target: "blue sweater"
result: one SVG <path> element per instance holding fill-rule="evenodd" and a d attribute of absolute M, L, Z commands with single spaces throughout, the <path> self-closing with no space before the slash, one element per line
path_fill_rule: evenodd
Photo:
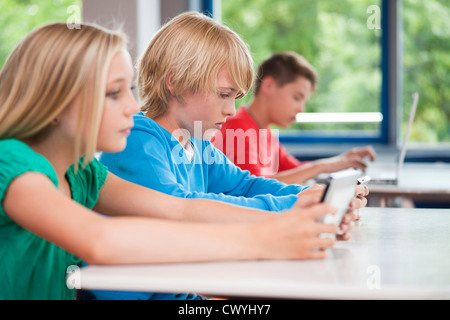
<path fill-rule="evenodd" d="M 101 155 L 100 160 L 111 172 L 124 179 L 177 197 L 213 199 L 237 205 L 273 211 L 279 211 L 290 208 L 297 199 L 297 194 L 306 188 L 299 185 L 287 185 L 276 180 L 251 175 L 248 171 L 243 171 L 232 163 L 222 152 L 217 149 L 208 141 L 190 138 L 194 148 L 194 158 L 189 162 L 184 149 L 174 136 L 154 121 L 141 113 L 134 116 L 135 124 L 128 139 L 126 148 L 123 152 L 113 154 L 105 153 Z"/>
<path fill-rule="evenodd" d="M 105 153 L 101 155 L 100 160 L 111 172 L 124 179 L 177 197 L 213 199 L 237 205 L 275 211 L 279 211 L 290 208 L 298 198 L 296 194 L 306 188 L 299 185 L 288 185 L 281 183 L 276 180 L 253 176 L 247 171 L 243 171 L 228 160 L 224 154 L 213 146 L 210 142 L 191 138 L 194 149 L 194 158 L 190 162 L 182 146 L 173 135 L 152 120 L 140 113 L 134 116 L 135 124 L 128 139 L 126 148 L 123 152 L 113 154 Z M 133 292 L 120 292 L 95 290 L 88 293 L 96 299 L 128 299 L 132 300 L 141 299 L 198 299 L 203 297 L 193 294 L 184 294 Z"/>

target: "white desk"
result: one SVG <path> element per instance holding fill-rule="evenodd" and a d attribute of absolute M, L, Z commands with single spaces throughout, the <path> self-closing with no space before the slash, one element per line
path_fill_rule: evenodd
<path fill-rule="evenodd" d="M 385 208 L 365 208 L 361 210 L 362 219 L 352 233 L 352 239 L 348 241 L 339 241 L 325 260 L 226 262 L 155 265 L 121 266 L 91 266 L 81 269 L 80 278 L 81 288 L 88 289 L 123 290 L 138 290 L 160 292 L 194 292 L 213 296 L 267 298 L 305 299 L 450 299 L 450 209 L 407 209 Z"/>
<path fill-rule="evenodd" d="M 368 197 L 369 206 L 389 206 L 389 202 L 398 197 L 405 197 L 416 201 L 429 202 L 443 202 L 450 203 L 450 165 L 442 163 L 405 163 L 401 172 L 398 185 L 374 185 L 369 183 L 370 193 Z"/>

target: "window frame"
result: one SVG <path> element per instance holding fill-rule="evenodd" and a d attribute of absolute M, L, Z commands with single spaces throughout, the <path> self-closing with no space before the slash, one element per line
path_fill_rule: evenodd
<path fill-rule="evenodd" d="M 381 35 L 380 40 L 381 54 L 380 69 L 382 75 L 380 97 L 380 111 L 383 117 L 381 122 L 379 135 L 372 137 L 368 136 L 364 137 L 349 136 L 334 137 L 323 135 L 306 135 L 298 136 L 280 133 L 280 142 L 295 155 L 297 150 L 302 150 L 302 160 L 311 160 L 328 156 L 347 149 L 352 146 L 371 144 L 374 148 L 382 153 L 391 153 L 398 149 L 401 142 L 401 134 L 402 108 L 403 104 L 401 91 L 402 87 L 401 76 L 402 72 L 403 44 L 401 35 L 403 22 L 401 14 L 403 0 L 380 0 L 381 22 Z M 405 158 L 405 162 L 450 162 L 450 151 L 447 143 L 440 143 L 437 147 L 427 148 L 420 144 L 411 144 Z M 202 0 L 203 12 L 212 12 L 211 16 L 217 19 L 220 14 L 220 0 Z M 304 154 L 304 150 L 309 150 L 308 155 Z"/>
<path fill-rule="evenodd" d="M 381 55 L 380 67 L 382 75 L 380 98 L 380 112 L 383 117 L 380 126 L 379 134 L 372 136 L 365 136 L 359 137 L 355 135 L 332 136 L 324 134 L 310 134 L 303 132 L 301 136 L 296 136 L 295 133 L 289 134 L 285 134 L 280 130 L 280 142 L 284 144 L 315 144 L 319 143 L 323 144 L 374 143 L 387 145 L 396 143 L 396 132 L 397 128 L 396 121 L 396 113 L 389 110 L 395 109 L 397 96 L 397 47 L 396 43 L 397 25 L 396 9 L 398 0 L 381 0 L 380 8 L 381 14 L 381 35 L 380 39 Z M 215 0 L 203 0 L 202 5 L 202 10 L 205 14 L 212 13 L 217 13 L 216 9 L 217 5 Z"/>

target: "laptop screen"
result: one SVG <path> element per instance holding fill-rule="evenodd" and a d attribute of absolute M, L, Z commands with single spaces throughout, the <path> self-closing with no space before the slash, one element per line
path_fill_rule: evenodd
<path fill-rule="evenodd" d="M 416 92 L 412 95 L 413 99 L 412 104 L 406 131 L 400 154 L 398 161 L 397 168 L 397 177 L 399 176 L 401 169 L 403 165 L 406 153 L 407 145 L 409 138 L 412 126 L 414 120 L 418 102 L 419 96 L 420 95 Z"/>

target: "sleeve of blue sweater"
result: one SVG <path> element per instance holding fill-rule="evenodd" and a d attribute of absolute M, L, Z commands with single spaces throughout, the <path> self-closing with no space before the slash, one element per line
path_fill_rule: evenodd
<path fill-rule="evenodd" d="M 228 195 L 252 197 L 261 198 L 271 195 L 279 198 L 280 197 L 296 195 L 307 188 L 300 185 L 288 185 L 278 181 L 278 180 L 251 175 L 249 171 L 243 170 L 230 161 L 222 152 L 216 148 L 208 140 L 203 143 L 203 154 L 203 158 L 212 158 L 215 160 L 210 160 L 208 167 L 209 176 L 215 178 L 209 180 L 208 191 L 215 193 L 223 192 Z M 219 181 L 227 181 L 227 184 L 217 183 Z"/>
<path fill-rule="evenodd" d="M 192 165 L 200 165 L 204 167 L 195 178 L 198 182 L 186 181 L 187 177 L 183 176 L 183 171 L 178 167 L 184 165 L 176 162 L 182 158 L 173 157 L 176 152 L 165 137 L 156 130 L 149 131 L 145 130 L 133 129 L 127 141 L 127 146 L 123 152 L 111 154 L 103 153 L 99 159 L 111 172 L 124 179 L 155 190 L 178 197 L 191 198 L 201 198 L 221 201 L 237 205 L 273 211 L 280 211 L 290 208 L 298 198 L 297 194 L 305 188 L 298 185 L 286 185 L 275 180 L 250 175 L 248 171 L 243 171 L 232 163 L 218 150 L 214 148 L 211 152 L 216 152 L 215 156 L 222 159 L 211 164 L 205 163 Z M 197 187 L 207 183 L 206 187 Z"/>

